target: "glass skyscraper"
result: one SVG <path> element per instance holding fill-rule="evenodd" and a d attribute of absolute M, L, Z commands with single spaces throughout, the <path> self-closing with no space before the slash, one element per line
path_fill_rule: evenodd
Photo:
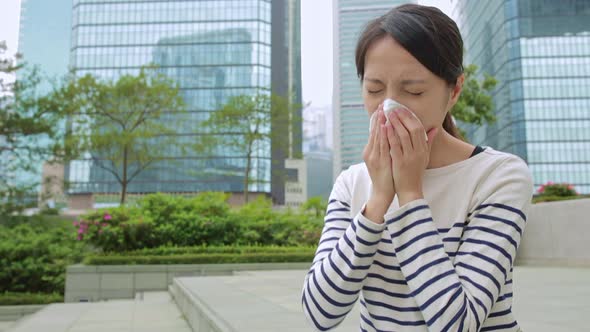
<path fill-rule="evenodd" d="M 380 0 L 371 1 L 357 0 L 335 0 L 333 9 L 334 41 L 334 81 L 333 85 L 334 125 L 334 168 L 333 177 L 338 176 L 341 171 L 356 163 L 362 162 L 362 152 L 368 140 L 369 118 L 363 104 L 361 85 L 356 73 L 355 58 L 355 49 L 358 38 L 364 27 L 370 20 L 384 14 L 396 6 L 406 3 L 412 3 L 412 1 L 402 1 Z"/>
<path fill-rule="evenodd" d="M 590 0 L 553 1 L 543 0 L 492 0 L 488 1 L 454 0 L 454 14 L 465 42 L 466 55 L 465 63 L 479 65 L 479 75 L 485 72 L 497 78 L 498 84 L 493 94 L 494 110 L 498 121 L 492 125 L 468 126 L 468 138 L 472 143 L 486 145 L 518 155 L 527 161 L 532 172 L 536 187 L 549 181 L 572 183 L 580 193 L 590 193 Z"/>
<path fill-rule="evenodd" d="M 301 100 L 299 57 L 293 59 L 289 52 L 299 54 L 299 36 L 299 0 L 270 1 L 266 0 L 142 0 L 74 0 L 70 65 L 77 75 L 91 74 L 106 79 L 114 79 L 124 74 L 137 74 L 142 66 L 152 63 L 178 83 L 190 116 L 189 120 L 177 133 L 177 140 L 196 141 L 200 123 L 233 96 L 277 93 L 285 96 L 291 86 L 295 103 Z M 129 193 L 222 191 L 240 193 L 243 189 L 243 171 L 247 160 L 229 147 L 218 147 L 214 157 L 205 158 L 193 152 L 181 156 L 170 146 L 170 158 L 143 172 L 129 186 Z M 71 162 L 66 172 L 71 185 L 70 193 L 116 193 L 121 189 L 112 175 L 87 160 Z M 280 204 L 284 198 L 284 184 L 274 181 L 273 176 L 285 163 L 272 163 L 274 157 L 287 155 L 271 149 L 271 143 L 262 143 L 252 161 L 252 175 L 261 181 L 251 183 L 248 191 L 269 194 L 273 193 L 273 199 Z M 274 65 L 283 60 L 285 69 Z"/>

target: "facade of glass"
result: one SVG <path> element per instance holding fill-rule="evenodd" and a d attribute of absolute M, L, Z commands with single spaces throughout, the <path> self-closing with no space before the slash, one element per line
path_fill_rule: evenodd
<path fill-rule="evenodd" d="M 454 16 L 458 23 L 465 42 L 466 55 L 465 64 L 473 63 L 479 66 L 480 74 L 487 73 L 497 78 L 498 84 L 493 94 L 494 110 L 498 121 L 491 125 L 468 127 L 468 137 L 472 143 L 486 145 L 518 155 L 528 162 L 537 187 L 549 181 L 572 183 L 580 193 L 590 193 L 590 0 L 557 1 L 537 0 L 493 0 L 484 2 L 465 0 L 454 1 Z"/>
<path fill-rule="evenodd" d="M 288 7 L 286 2 L 262 0 L 219 0 L 197 1 L 175 0 L 99 0 L 74 0 L 70 63 L 77 75 L 91 74 L 108 79 L 114 79 L 124 74 L 137 74 L 142 66 L 152 63 L 178 83 L 190 117 L 183 127 L 179 128 L 175 139 L 194 143 L 200 133 L 199 124 L 231 97 L 236 95 L 278 92 L 276 87 L 288 86 L 291 79 L 300 87 L 300 75 L 283 76 L 276 79 L 272 77 L 273 57 L 282 55 L 282 50 L 276 50 L 271 41 L 273 37 L 273 12 Z M 129 186 L 129 193 L 223 191 L 240 193 L 243 189 L 243 171 L 247 160 L 231 147 L 219 146 L 213 158 L 205 158 L 193 152 L 182 154 L 170 146 L 170 158 L 141 173 Z M 68 165 L 67 176 L 72 185 L 71 192 L 111 193 L 120 191 L 120 187 L 112 175 L 86 160 L 79 160 Z M 260 180 L 250 185 L 249 191 L 271 194 L 272 154 L 270 141 L 259 145 L 252 161 L 253 176 Z M 296 44 L 296 53 L 301 49 Z"/>
<path fill-rule="evenodd" d="M 398 1 L 384 0 L 374 1 L 352 0 L 335 0 L 334 5 L 333 20 L 334 30 L 334 92 L 333 96 L 334 114 L 334 160 L 333 165 L 334 169 L 333 176 L 335 177 L 351 165 L 362 162 L 362 152 L 367 142 L 369 122 L 368 116 L 363 104 L 361 85 L 356 73 L 355 58 L 355 49 L 358 38 L 364 27 L 370 20 L 384 14 L 396 6 L 413 1 Z"/>
<path fill-rule="evenodd" d="M 30 67 L 35 66 L 39 68 L 43 78 L 58 79 L 66 75 L 68 71 L 68 59 L 71 28 L 71 0 L 57 0 L 49 2 L 42 0 L 21 0 L 19 40 L 18 52 L 23 56 L 22 61 Z M 20 170 L 12 175 L 16 183 L 29 184 L 42 182 L 42 163 L 35 161 L 30 163 L 36 165 L 34 171 L 28 171 Z M 51 90 L 50 80 L 44 79 L 39 84 L 37 92 L 41 94 Z M 36 144 L 42 146 L 50 142 L 45 138 L 41 138 Z M 53 18 L 48 21 L 48 17 Z"/>

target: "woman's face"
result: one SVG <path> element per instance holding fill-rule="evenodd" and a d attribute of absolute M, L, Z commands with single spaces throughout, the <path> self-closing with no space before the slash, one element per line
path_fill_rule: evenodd
<path fill-rule="evenodd" d="M 433 128 L 442 126 L 446 114 L 457 100 L 462 82 L 462 76 L 458 81 L 457 87 L 451 87 L 442 79 L 431 72 L 390 36 L 386 36 L 374 42 L 368 50 L 365 59 L 365 71 L 362 85 L 364 105 L 370 116 L 376 111 L 380 103 L 388 98 L 393 99 L 406 106 L 418 116 L 427 131 Z"/>

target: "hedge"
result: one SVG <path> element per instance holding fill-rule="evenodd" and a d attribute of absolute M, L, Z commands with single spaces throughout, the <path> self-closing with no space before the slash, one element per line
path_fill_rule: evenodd
<path fill-rule="evenodd" d="M 30 305 L 58 303 L 63 303 L 64 299 L 63 295 L 58 293 L 34 293 L 24 292 L 20 293 L 14 292 L 5 292 L 0 294 L 0 305 L 10 306 L 11 305 Z"/>
<path fill-rule="evenodd" d="M 139 265 L 172 264 L 226 264 L 249 263 L 284 263 L 307 262 L 311 263 L 314 257 L 314 251 L 309 252 L 279 253 L 257 253 L 235 254 L 194 254 L 172 255 L 131 256 L 119 255 L 92 255 L 85 258 L 84 263 L 88 265 Z"/>

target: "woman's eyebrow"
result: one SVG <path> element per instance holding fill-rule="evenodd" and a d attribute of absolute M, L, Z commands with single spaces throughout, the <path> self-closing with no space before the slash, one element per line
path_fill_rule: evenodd
<path fill-rule="evenodd" d="M 366 77 L 362 80 L 371 82 L 375 83 L 382 84 L 384 83 L 380 80 L 375 78 L 370 78 Z"/>
<path fill-rule="evenodd" d="M 423 84 L 427 82 L 425 80 L 417 79 L 406 79 L 401 81 L 401 85 L 406 85 Z"/>

